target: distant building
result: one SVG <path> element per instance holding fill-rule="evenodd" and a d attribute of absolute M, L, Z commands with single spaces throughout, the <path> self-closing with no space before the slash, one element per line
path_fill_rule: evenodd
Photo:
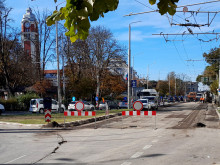
<path fill-rule="evenodd" d="M 31 59 L 33 63 L 39 63 L 40 65 L 40 60 L 39 43 L 38 25 L 38 24 L 37 20 L 35 16 L 32 12 L 32 10 L 29 6 L 29 8 L 27 8 L 26 12 L 23 16 L 21 23 L 21 37 L 22 45 L 24 49 L 24 51 Z"/>
<path fill-rule="evenodd" d="M 115 60 L 111 60 L 110 66 L 108 68 L 111 73 L 118 75 L 122 75 L 125 80 L 126 78 L 126 76 L 128 72 L 128 67 L 125 61 L 114 59 Z"/>
<path fill-rule="evenodd" d="M 199 88 L 198 83 L 199 82 L 192 82 L 188 81 L 190 82 L 186 82 L 186 93 L 193 92 L 198 92 L 198 86 Z"/>
<path fill-rule="evenodd" d="M 45 79 L 50 81 L 52 85 L 53 86 L 57 86 L 57 70 L 44 70 L 44 77 Z"/>

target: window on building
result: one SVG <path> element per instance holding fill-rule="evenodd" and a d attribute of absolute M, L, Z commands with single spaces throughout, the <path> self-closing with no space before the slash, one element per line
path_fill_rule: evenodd
<path fill-rule="evenodd" d="M 30 32 L 30 29 L 29 28 L 25 28 L 25 32 Z"/>
<path fill-rule="evenodd" d="M 24 38 L 30 40 L 30 34 L 24 34 Z"/>

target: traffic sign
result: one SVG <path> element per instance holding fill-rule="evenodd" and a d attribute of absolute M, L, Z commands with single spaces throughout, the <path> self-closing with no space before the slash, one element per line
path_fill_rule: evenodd
<path fill-rule="evenodd" d="M 127 101 L 127 97 L 124 97 L 123 100 L 126 101 Z"/>
<path fill-rule="evenodd" d="M 95 97 L 95 101 L 98 101 L 100 99 L 97 97 Z"/>
<path fill-rule="evenodd" d="M 45 122 L 50 122 L 51 120 L 51 110 L 47 109 L 45 111 Z"/>
<path fill-rule="evenodd" d="M 77 111 L 82 111 L 84 108 L 84 103 L 80 101 L 78 101 L 77 103 L 76 101 L 75 108 Z"/>
<path fill-rule="evenodd" d="M 137 80 L 131 80 L 131 84 L 133 88 L 136 88 L 137 86 Z"/>
<path fill-rule="evenodd" d="M 141 111 L 143 108 L 143 103 L 140 101 L 135 101 L 133 105 L 134 110 L 139 111 Z"/>
<path fill-rule="evenodd" d="M 72 101 L 75 101 L 77 99 L 74 97 L 72 97 Z"/>

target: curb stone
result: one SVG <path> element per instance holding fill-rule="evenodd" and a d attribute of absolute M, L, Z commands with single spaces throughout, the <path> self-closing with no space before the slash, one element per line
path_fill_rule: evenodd
<path fill-rule="evenodd" d="M 220 110 L 220 107 L 217 107 L 216 105 L 216 111 L 219 119 L 220 121 L 220 114 L 218 110 Z"/>
<path fill-rule="evenodd" d="M 121 112 L 119 113 L 107 115 L 102 116 L 94 118 L 95 117 L 88 119 L 82 120 L 71 122 L 69 122 L 65 123 L 65 127 L 79 126 L 82 125 L 92 123 L 96 121 L 101 121 L 106 119 L 113 118 L 117 116 L 121 116 Z M 59 124 L 63 127 L 64 127 L 64 123 Z"/>

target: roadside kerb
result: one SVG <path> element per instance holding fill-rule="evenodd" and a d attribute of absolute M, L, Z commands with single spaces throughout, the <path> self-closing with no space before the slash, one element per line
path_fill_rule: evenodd
<path fill-rule="evenodd" d="M 214 104 L 212 104 L 215 108 L 216 106 L 215 110 L 216 108 L 216 112 L 218 116 L 218 117 L 220 121 L 220 112 L 219 114 L 220 107 L 219 107 Z"/>
<path fill-rule="evenodd" d="M 80 120 L 72 122 L 69 122 L 61 124 L 60 125 L 65 127 L 78 126 L 91 123 L 95 122 L 95 125 L 97 121 L 101 121 L 106 119 L 106 115 L 102 115 L 104 116 L 100 116 L 98 117 L 94 116 L 94 118 L 84 119 L 86 120 Z M 122 112 L 108 115 L 107 114 L 108 118 L 113 118 L 117 116 L 121 116 L 122 114 L 120 113 Z M 96 124 L 95 127 L 96 129 Z M 94 110 L 93 112 L 95 112 Z"/>
<path fill-rule="evenodd" d="M 86 112 L 82 111 L 64 111 L 64 127 L 66 127 L 65 121 L 65 117 L 68 116 L 95 116 L 95 129 L 96 127 L 96 111 L 84 111 Z M 80 123 L 80 122 L 81 121 L 77 122 Z"/>

